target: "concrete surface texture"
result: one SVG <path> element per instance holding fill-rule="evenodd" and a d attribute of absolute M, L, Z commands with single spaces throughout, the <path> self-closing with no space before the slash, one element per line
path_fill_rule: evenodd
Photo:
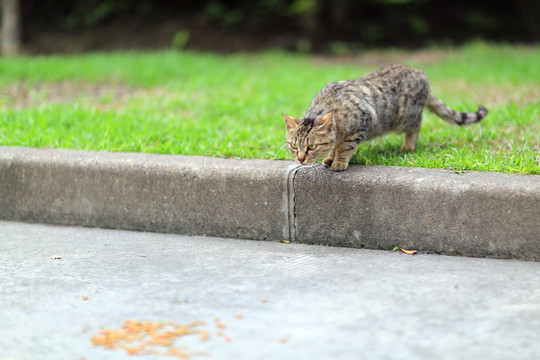
<path fill-rule="evenodd" d="M 347 171 L 336 175 L 319 167 L 305 168 L 295 176 L 296 240 L 303 243 L 313 243 L 381 249 L 391 249 L 396 246 L 448 254 L 505 258 L 519 257 L 533 259 L 540 258 L 540 176 L 528 176 L 482 172 L 469 173 L 460 175 L 448 170 L 390 167 L 366 167 L 356 166 Z M 305 192 L 298 189 L 310 189 Z"/>
<path fill-rule="evenodd" d="M 0 148 L 0 218 L 79 225 L 152 231 L 250 238 L 283 238 L 281 169 L 286 168 L 286 163 L 260 160 L 244 161 L 202 157 L 64 150 L 17 148 Z"/>
<path fill-rule="evenodd" d="M 177 235 L 0 222 L 0 359 L 133 359 L 121 350 L 109 350 L 91 345 L 90 338 L 104 328 L 119 328 L 126 319 L 187 323 L 203 319 L 211 337 L 202 343 L 197 335 L 178 338 L 177 346 L 188 345 L 190 351 L 203 351 L 213 359 L 537 359 L 540 351 L 540 264 L 536 262 L 427 255 L 408 255 L 396 252 Z M 215 317 L 227 327 L 216 327 Z M 143 359 L 162 359 L 155 355 Z"/>
<path fill-rule="evenodd" d="M 289 161 L 209 158 L 205 157 L 6 147 L 0 147 L 0 219 L 197 235 L 268 240 L 290 239 L 297 242 L 377 249 L 391 249 L 395 246 L 410 247 L 437 253 L 537 260 L 540 253 L 540 176 L 473 172 L 458 174 L 448 170 L 369 166 L 353 166 L 343 173 L 334 173 L 320 166 L 299 167 Z"/>

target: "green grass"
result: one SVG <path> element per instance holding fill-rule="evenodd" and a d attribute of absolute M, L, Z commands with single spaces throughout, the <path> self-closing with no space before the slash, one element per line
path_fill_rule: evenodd
<path fill-rule="evenodd" d="M 377 68 L 379 64 L 363 62 L 361 57 L 353 59 L 334 59 L 293 55 L 280 52 L 224 55 L 166 51 L 145 53 L 132 52 L 63 56 L 0 58 L 0 145 L 50 147 L 274 159 L 291 159 L 284 143 L 285 125 L 279 113 L 301 116 L 308 107 L 312 98 L 326 82 L 360 76 Z M 481 123 L 470 127 L 451 126 L 427 112 L 416 153 L 399 153 L 402 136 L 392 134 L 361 144 L 353 163 L 443 168 L 459 171 L 473 170 L 540 174 L 540 47 L 519 47 L 473 43 L 462 48 L 423 51 L 421 56 L 394 50 L 375 54 L 385 60 L 400 61 L 423 68 L 430 75 L 433 93 L 455 109 L 472 111 L 482 102 L 491 112 Z"/>

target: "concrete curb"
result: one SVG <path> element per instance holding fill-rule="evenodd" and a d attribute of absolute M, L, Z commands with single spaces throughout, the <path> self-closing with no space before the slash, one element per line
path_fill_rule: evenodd
<path fill-rule="evenodd" d="M 0 147 L 0 218 L 7 220 L 89 226 L 160 232 L 267 240 L 289 239 L 296 242 L 390 250 L 395 246 L 439 253 L 534 260 L 540 258 L 540 176 L 471 172 L 460 175 L 447 170 L 437 170 L 376 166 L 353 166 L 344 173 L 332 173 L 321 166 L 299 167 L 288 161 L 225 159 L 189 156 L 10 147 Z"/>

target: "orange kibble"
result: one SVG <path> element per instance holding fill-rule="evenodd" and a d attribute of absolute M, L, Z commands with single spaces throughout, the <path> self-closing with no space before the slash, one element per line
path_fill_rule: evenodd
<path fill-rule="evenodd" d="M 93 336 L 91 337 L 91 341 L 92 341 L 94 345 L 99 345 L 104 343 L 104 338 L 100 336 Z"/>
<path fill-rule="evenodd" d="M 225 329 L 227 327 L 226 324 L 222 323 L 223 322 L 218 322 L 217 324 L 216 322 L 216 327 L 221 329 Z"/>
<path fill-rule="evenodd" d="M 204 341 L 208 340 L 208 339 L 210 335 L 209 331 L 205 330 L 203 331 L 202 332 L 200 337 L 200 341 Z"/>
<path fill-rule="evenodd" d="M 267 303 L 268 302 L 268 298 L 262 298 L 261 301 L 263 303 Z"/>
<path fill-rule="evenodd" d="M 125 348 L 127 354 L 131 355 L 135 355 L 139 354 L 140 350 L 138 347 L 124 347 L 124 350 Z"/>
<path fill-rule="evenodd" d="M 177 356 L 185 359 L 189 359 L 190 357 L 188 353 L 182 352 L 173 346 L 170 346 L 169 348 L 169 352 L 168 354 L 172 356 Z"/>
<path fill-rule="evenodd" d="M 284 337 L 283 337 L 279 339 L 279 342 L 282 343 L 286 343 L 288 342 L 288 338 Z"/>
<path fill-rule="evenodd" d="M 83 295 L 82 300 L 88 300 L 89 297 L 88 296 L 84 296 Z"/>
<path fill-rule="evenodd" d="M 226 337 L 223 339 L 227 342 L 232 342 L 232 338 L 230 337 Z"/>
<path fill-rule="evenodd" d="M 239 313 L 234 316 L 238 319 L 242 319 L 243 317 L 243 315 Z"/>

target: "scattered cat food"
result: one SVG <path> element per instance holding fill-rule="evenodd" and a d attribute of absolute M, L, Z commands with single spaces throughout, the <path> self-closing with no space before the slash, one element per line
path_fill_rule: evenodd
<path fill-rule="evenodd" d="M 179 337 L 189 335 L 200 335 L 200 341 L 206 341 L 209 337 L 209 332 L 199 328 L 206 323 L 202 321 L 197 321 L 184 325 L 171 322 L 164 323 L 159 322 L 132 320 L 126 320 L 120 329 L 104 329 L 99 331 L 98 334 L 91 337 L 92 343 L 96 346 L 102 346 L 107 349 L 123 349 L 128 355 L 143 355 L 150 354 L 162 356 L 174 356 L 189 360 L 192 356 L 205 355 L 203 352 L 191 352 L 184 346 L 180 349 L 173 344 Z"/>
<path fill-rule="evenodd" d="M 50 259 L 57 260 L 61 259 L 63 258 L 59 255 L 54 255 L 50 257 L 52 258 Z"/>
<path fill-rule="evenodd" d="M 227 327 L 226 324 L 225 324 L 221 322 L 217 322 L 216 325 L 217 328 L 224 329 Z"/>
<path fill-rule="evenodd" d="M 238 319 L 242 319 L 243 317 L 244 316 L 240 313 L 238 313 L 234 316 Z"/>
<path fill-rule="evenodd" d="M 230 337 L 226 337 L 223 339 L 227 342 L 232 342 L 232 338 Z"/>
<path fill-rule="evenodd" d="M 263 303 L 267 303 L 268 302 L 268 298 L 262 298 L 261 301 Z"/>
<path fill-rule="evenodd" d="M 84 296 L 83 295 L 82 300 L 87 300 L 90 298 L 88 296 Z"/>
<path fill-rule="evenodd" d="M 283 337 L 279 339 L 279 342 L 282 343 L 288 343 L 288 339 L 287 337 Z"/>

